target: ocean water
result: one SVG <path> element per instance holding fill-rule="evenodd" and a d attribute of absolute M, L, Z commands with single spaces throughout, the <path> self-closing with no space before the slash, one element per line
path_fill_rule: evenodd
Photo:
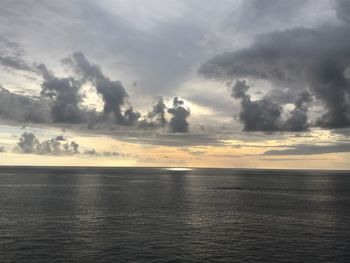
<path fill-rule="evenodd" d="M 174 171 L 163 169 L 23 168 L 1 167 L 0 172 L 0 262 L 227 262 L 350 262 L 350 172 L 269 170 L 233 170 L 199 169 L 187 171 Z"/>

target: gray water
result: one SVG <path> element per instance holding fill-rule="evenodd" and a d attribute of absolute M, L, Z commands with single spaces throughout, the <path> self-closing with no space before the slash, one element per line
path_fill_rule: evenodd
<path fill-rule="evenodd" d="M 0 262 L 350 262 L 350 172 L 307 171 L 231 170 L 204 169 L 189 171 L 169 171 L 162 169 L 130 169 L 16 168 L 0 168 Z"/>

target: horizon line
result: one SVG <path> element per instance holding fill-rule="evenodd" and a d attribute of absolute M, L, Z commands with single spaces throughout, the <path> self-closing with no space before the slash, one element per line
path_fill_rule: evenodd
<path fill-rule="evenodd" d="M 258 168 L 250 167 L 197 167 L 175 166 L 91 166 L 69 165 L 62 165 L 58 166 L 52 165 L 0 165 L 0 169 L 5 168 L 26 168 L 30 169 L 41 168 L 77 169 L 150 169 L 165 169 L 163 170 L 170 169 L 182 169 L 190 171 L 191 170 L 260 170 L 283 171 L 329 171 L 346 172 L 350 172 L 350 170 L 342 169 L 329 169 L 307 168 L 274 168 L 262 167 Z"/>

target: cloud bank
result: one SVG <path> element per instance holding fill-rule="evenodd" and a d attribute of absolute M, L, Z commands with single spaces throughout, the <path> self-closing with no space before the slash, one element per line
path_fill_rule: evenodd
<path fill-rule="evenodd" d="M 47 140 L 41 141 L 37 138 L 35 134 L 30 132 L 24 132 L 20 137 L 16 147 L 14 150 L 19 153 L 28 154 L 51 155 L 71 155 L 79 153 L 79 144 L 73 141 L 69 142 L 62 137 L 58 137 Z"/>

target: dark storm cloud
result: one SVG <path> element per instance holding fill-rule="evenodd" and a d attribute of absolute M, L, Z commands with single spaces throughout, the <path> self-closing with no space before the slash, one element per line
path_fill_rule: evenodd
<path fill-rule="evenodd" d="M 283 111 L 282 106 L 266 97 L 259 100 L 252 101 L 250 95 L 247 93 L 250 87 L 247 85 L 245 80 L 237 80 L 231 87 L 231 95 L 232 97 L 241 101 L 241 110 L 238 117 L 244 126 L 243 131 L 262 131 L 266 132 L 283 131 L 303 131 L 308 130 L 309 126 L 307 119 L 307 105 L 311 100 L 310 94 L 306 91 L 300 94 L 294 105 L 294 109 L 290 113 L 287 119 L 285 120 L 281 118 Z"/>
<path fill-rule="evenodd" d="M 297 90 L 309 86 L 313 95 L 322 102 L 327 112 L 319 118 L 317 125 L 328 128 L 338 128 L 350 126 L 350 112 L 349 108 L 350 82 L 344 75 L 344 71 L 350 66 L 350 33 L 350 27 L 346 26 L 330 27 L 324 26 L 323 28 L 317 29 L 296 28 L 289 30 L 274 32 L 259 36 L 250 47 L 230 53 L 221 54 L 202 64 L 200 71 L 205 77 L 222 78 L 233 78 L 246 77 L 269 80 L 277 85 L 289 85 L 290 89 Z"/>
<path fill-rule="evenodd" d="M 239 113 L 239 117 L 244 126 L 244 131 L 273 131 L 280 130 L 279 125 L 280 118 L 282 109 L 278 104 L 266 99 L 255 101 L 251 101 L 251 97 L 247 93 L 249 87 L 244 80 L 242 81 L 237 80 L 232 88 L 232 92 L 231 96 L 237 99 L 241 99 L 241 112 Z"/>
<path fill-rule="evenodd" d="M 129 125 L 133 124 L 137 121 L 140 116 L 139 113 L 134 111 L 132 106 L 127 102 L 128 95 L 121 81 L 112 81 L 104 75 L 100 67 L 94 64 L 91 64 L 86 58 L 82 52 L 75 52 L 72 56 L 67 58 L 63 60 L 63 62 L 70 65 L 82 79 L 84 82 L 88 81 L 95 85 L 97 92 L 102 95 L 103 100 L 104 104 L 103 110 L 106 116 L 113 114 L 116 123 L 122 125 Z"/>
<path fill-rule="evenodd" d="M 180 133 L 185 133 L 189 131 L 189 124 L 186 119 L 190 116 L 190 109 L 184 107 L 184 101 L 179 99 L 180 98 L 176 97 L 173 100 L 173 107 L 168 109 L 168 114 L 169 112 L 172 116 L 169 123 L 171 131 L 171 132 Z"/>
<path fill-rule="evenodd" d="M 312 145 L 304 144 L 296 145 L 289 149 L 283 150 L 270 150 L 264 153 L 263 155 L 313 155 L 318 154 L 335 153 L 350 152 L 350 144 L 348 143 L 335 143 L 337 144 L 327 145 Z"/>
<path fill-rule="evenodd" d="M 44 64 L 39 64 L 38 69 L 42 75 L 44 80 L 41 86 L 41 95 L 42 95 L 50 99 L 52 103 L 51 108 L 51 114 L 53 122 L 60 123 L 78 123 L 82 121 L 82 113 L 79 108 L 79 104 L 82 100 L 82 97 L 79 93 L 80 85 L 77 81 L 72 78 L 58 78 L 53 75 L 53 73 L 48 70 Z"/>
<path fill-rule="evenodd" d="M 62 143 L 61 141 L 56 138 L 53 138 L 49 140 L 40 141 L 34 133 L 28 132 L 24 132 L 20 137 L 16 147 L 15 151 L 19 153 L 31 154 L 48 155 L 70 155 L 79 153 L 79 146 L 75 141 Z"/>

